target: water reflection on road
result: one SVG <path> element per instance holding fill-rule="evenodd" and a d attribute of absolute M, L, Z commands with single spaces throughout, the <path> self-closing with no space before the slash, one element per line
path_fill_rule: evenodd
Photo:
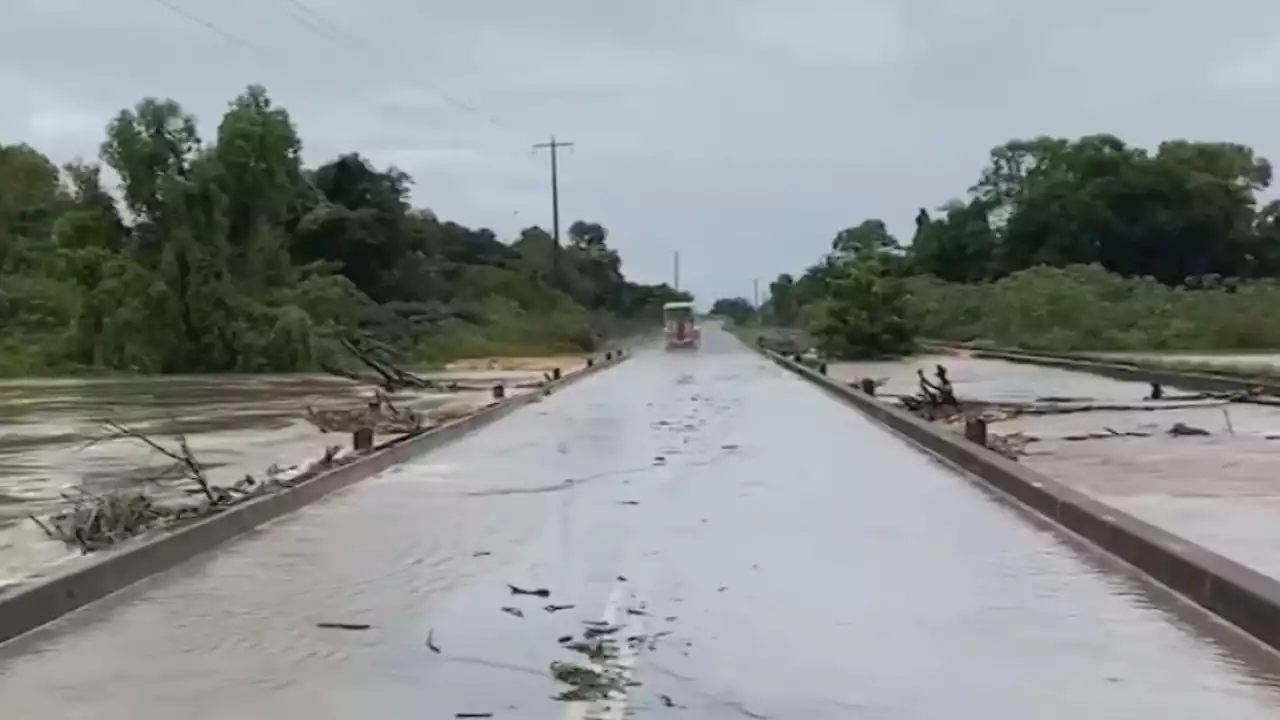
<path fill-rule="evenodd" d="M 276 523 L 209 557 L 0 648 L 0 696 L 12 716 L 144 720 L 178 715 L 207 720 L 451 717 L 456 713 L 490 713 L 496 718 L 659 716 L 679 711 L 697 718 L 1273 718 L 1280 707 L 1275 658 L 1008 507 L 863 418 L 709 327 L 701 353 L 646 352 L 415 463 L 401 466 Z M 636 652 L 612 663 L 632 684 L 624 701 L 593 707 L 557 705 L 549 663 L 579 659 L 558 641 L 602 620 L 619 624 L 618 636 L 644 638 Z M 549 598 L 513 595 L 508 585 L 548 589 Z M 323 622 L 367 624 L 368 630 L 318 629 Z"/>

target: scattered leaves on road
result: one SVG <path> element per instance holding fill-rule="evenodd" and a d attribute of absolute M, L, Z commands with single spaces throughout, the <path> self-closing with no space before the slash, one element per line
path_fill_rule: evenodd
<path fill-rule="evenodd" d="M 568 702 L 594 701 L 607 699 L 610 693 L 623 692 L 626 686 L 625 681 L 615 672 L 604 671 L 571 663 L 555 661 L 551 663 L 550 670 L 552 677 L 557 681 L 572 686 L 569 690 L 561 692 L 555 699 Z"/>

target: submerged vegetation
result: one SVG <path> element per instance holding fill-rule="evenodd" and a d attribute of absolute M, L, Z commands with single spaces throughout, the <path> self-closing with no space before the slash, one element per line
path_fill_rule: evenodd
<path fill-rule="evenodd" d="M 919 210 L 911 243 L 903 245 L 876 219 L 838 233 L 825 257 L 797 277 L 783 273 L 772 282 L 759 322 L 808 330 L 821 348 L 838 357 L 874 357 L 909 352 L 912 337 L 984 342 L 1046 350 L 1260 349 L 1280 347 L 1280 201 L 1263 202 L 1258 195 L 1272 184 L 1272 165 L 1245 146 L 1231 143 L 1167 141 L 1153 151 L 1129 145 L 1110 134 L 1070 139 L 1045 137 L 1007 142 L 991 151 L 988 163 L 967 196 L 935 211 Z"/>
<path fill-rule="evenodd" d="M 668 287 L 627 282 L 603 225 L 575 221 L 563 249 L 542 229 L 530 227 L 509 244 L 487 230 L 464 227 L 409 205 L 411 178 L 395 168 L 379 169 L 358 154 L 345 154 L 315 169 L 303 166 L 301 140 L 289 115 L 259 87 L 249 87 L 225 112 L 212 140 L 199 137 L 195 119 L 173 100 L 145 99 L 109 121 L 100 155 L 102 165 L 77 161 L 60 168 L 31 145 L 0 145 L 0 376 L 101 370 L 152 373 L 309 370 L 344 354 L 340 341 L 352 338 L 404 360 L 440 360 L 464 355 L 588 350 L 632 324 L 658 319 L 662 302 L 688 298 Z M 117 193 L 108 188 L 103 166 L 120 179 Z"/>

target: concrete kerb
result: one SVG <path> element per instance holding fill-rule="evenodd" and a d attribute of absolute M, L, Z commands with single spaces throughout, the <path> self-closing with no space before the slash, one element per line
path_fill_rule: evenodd
<path fill-rule="evenodd" d="M 620 356 L 615 347 L 611 361 L 599 358 L 590 366 L 570 374 L 535 391 L 510 397 L 492 406 L 419 435 L 391 442 L 352 462 L 316 476 L 296 486 L 233 506 L 222 513 L 156 534 L 131 540 L 63 573 L 0 596 L 0 643 L 17 637 L 91 603 L 172 568 L 256 528 L 398 464 L 456 440 L 552 393 L 631 358 L 630 348 Z"/>
<path fill-rule="evenodd" d="M 958 436 L 769 351 L 757 349 L 779 365 L 813 383 L 921 447 L 964 470 L 1027 507 L 1130 564 L 1166 586 L 1272 648 L 1280 651 L 1280 582 L 1085 495 Z"/>
<path fill-rule="evenodd" d="M 1193 372 L 1160 369 L 1146 365 L 1107 361 L 1090 358 L 996 349 L 968 349 L 972 357 L 983 359 L 993 359 L 1089 373 L 1121 380 L 1154 383 L 1204 392 L 1239 392 L 1254 389 L 1268 395 L 1280 395 L 1280 384 L 1269 381 Z"/>

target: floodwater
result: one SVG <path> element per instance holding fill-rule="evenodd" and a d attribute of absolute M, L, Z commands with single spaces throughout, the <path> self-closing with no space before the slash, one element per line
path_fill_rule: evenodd
<path fill-rule="evenodd" d="M 1210 402 L 1193 408 L 1152 411 L 1097 411 L 1045 416 L 1023 416 L 990 425 L 990 433 L 1022 432 L 1039 440 L 1027 446 L 1028 456 L 1019 459 L 1025 465 L 1266 574 L 1280 579 L 1280 475 L 1280 407 Z M 861 375 L 889 379 L 880 393 L 915 394 L 917 367 L 931 373 L 936 363 L 944 364 L 960 398 L 999 402 L 1029 402 L 1048 396 L 1090 399 L 1101 403 L 1141 405 L 1151 387 L 1146 383 L 1121 381 L 1080 372 L 964 356 L 932 356 L 895 363 L 856 363 L 830 366 L 832 376 L 852 381 Z M 1170 436 L 1165 432 L 1177 421 L 1209 431 L 1209 436 Z M 1150 437 L 1116 437 L 1068 440 L 1067 437 L 1108 431 L 1150 433 Z"/>
<path fill-rule="evenodd" d="M 564 390 L 448 447 L 360 483 L 198 560 L 0 647 L 0 697 L 13 717 L 223 720 L 488 717 L 510 719 L 659 717 L 734 718 L 1044 718 L 1274 718 L 1280 710 L 1276 657 L 1017 509 L 1009 507 L 832 398 L 708 327 L 698 354 L 641 350 L 629 362 Z M 582 661 L 560 639 L 580 636 L 599 621 L 622 649 L 601 664 L 625 683 L 625 695 L 604 703 L 557 703 L 550 663 Z M 351 623 L 366 630 L 320 628 L 317 623 Z M 512 593 L 510 586 L 547 592 L 545 598 Z"/>
<path fill-rule="evenodd" d="M 1098 357 L 1110 357 L 1133 360 L 1212 365 L 1223 365 L 1239 368 L 1243 367 L 1274 368 L 1280 367 L 1280 353 L 1269 351 L 1245 353 L 1138 353 L 1130 352 L 1098 353 Z"/>
<path fill-rule="evenodd" d="M 370 387 L 323 375 L 243 375 L 7 381 L 0 384 L 0 586 L 49 572 L 79 553 L 48 539 L 28 515 L 43 516 L 66 505 L 63 494 L 79 488 L 94 492 L 145 484 L 159 495 L 176 492 L 171 485 L 149 482 L 174 464 L 171 460 L 136 441 L 92 442 L 104 436 L 103 421 L 110 419 L 173 447 L 178 433 L 187 436 L 193 452 L 215 483 L 233 483 L 249 473 L 259 477 L 271 466 L 303 465 L 322 456 L 326 445 L 349 443 L 346 437 L 322 433 L 304 418 L 306 408 L 351 407 L 371 399 Z M 433 378 L 514 382 L 532 380 L 541 374 L 538 364 L 513 369 L 498 360 L 458 364 Z M 473 408 L 492 400 L 488 392 L 462 392 L 445 394 L 411 393 L 396 397 L 397 406 L 422 410 L 446 405 Z M 561 365 L 567 371 L 578 367 L 581 358 Z"/>

